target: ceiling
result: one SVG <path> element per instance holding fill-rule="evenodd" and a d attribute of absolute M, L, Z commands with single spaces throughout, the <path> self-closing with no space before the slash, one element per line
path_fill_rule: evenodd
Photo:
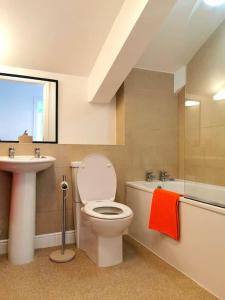
<path fill-rule="evenodd" d="M 0 64 L 13 66 L 75 75 L 80 76 L 88 76 L 95 62 L 101 48 L 110 30 L 113 23 L 123 4 L 124 0 L 114 0 L 109 2 L 104 0 L 40 0 L 36 1 L 24 0 L 0 0 Z"/>
<path fill-rule="evenodd" d="M 225 17 L 225 5 L 218 7 L 210 7 L 204 4 L 203 0 L 178 0 L 172 11 L 166 19 L 160 31 L 150 43 L 137 65 L 138 68 L 161 71 L 171 73 L 175 73 L 179 68 L 188 63 L 193 56 L 215 30 L 224 19 Z"/>
<path fill-rule="evenodd" d="M 96 60 L 123 5 L 126 0 L 115 0 L 111 1 L 99 0 L 40 0 L 36 1 L 26 0 L 0 0 L 0 64 L 18 67 L 89 77 Z M 201 46 L 225 18 L 225 6 L 211 8 L 205 5 L 202 0 L 175 0 L 176 4 L 164 21 L 159 32 L 153 37 L 146 51 L 137 64 L 139 68 L 173 73 L 188 62 Z M 150 0 L 150 3 L 161 3 L 162 9 L 169 0 L 159 1 Z"/>

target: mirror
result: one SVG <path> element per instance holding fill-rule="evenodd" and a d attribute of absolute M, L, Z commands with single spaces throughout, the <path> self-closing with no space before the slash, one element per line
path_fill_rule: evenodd
<path fill-rule="evenodd" d="M 41 78 L 10 74 L 0 73 L 0 142 L 18 142 L 18 137 L 22 135 L 26 130 L 29 135 L 33 137 L 33 142 L 44 143 L 58 143 L 58 120 L 57 116 L 58 110 L 58 80 Z"/>

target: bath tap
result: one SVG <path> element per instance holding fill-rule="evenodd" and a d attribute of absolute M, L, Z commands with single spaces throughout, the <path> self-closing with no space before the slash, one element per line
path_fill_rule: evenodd
<path fill-rule="evenodd" d="M 14 158 L 15 154 L 15 150 L 14 147 L 9 147 L 8 152 L 8 157 L 10 158 Z"/>
<path fill-rule="evenodd" d="M 40 152 L 40 148 L 39 147 L 35 147 L 34 152 L 35 159 L 36 158 L 40 158 L 41 157 Z"/>
<path fill-rule="evenodd" d="M 169 176 L 168 172 L 164 170 L 160 170 L 159 175 L 159 179 L 160 181 L 164 181 L 169 180 Z"/>
<path fill-rule="evenodd" d="M 156 177 L 153 172 L 154 171 L 146 171 L 145 176 L 146 181 L 150 182 L 154 180 Z"/>

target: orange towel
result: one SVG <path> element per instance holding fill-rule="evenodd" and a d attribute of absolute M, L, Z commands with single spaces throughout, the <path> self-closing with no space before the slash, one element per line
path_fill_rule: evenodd
<path fill-rule="evenodd" d="M 180 236 L 179 223 L 179 199 L 180 195 L 176 193 L 161 189 L 155 189 L 153 193 L 152 203 L 150 213 L 149 225 L 149 229 L 156 230 L 169 236 L 179 241 Z"/>

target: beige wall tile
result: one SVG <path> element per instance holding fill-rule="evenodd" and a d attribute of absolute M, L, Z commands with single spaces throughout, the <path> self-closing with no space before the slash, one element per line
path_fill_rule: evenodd
<path fill-rule="evenodd" d="M 59 211 L 54 211 L 39 213 L 37 214 L 36 227 L 36 234 L 45 234 L 49 233 L 60 232 L 61 230 L 61 217 L 62 219 L 61 211 L 57 210 Z M 66 230 L 71 230 L 74 228 L 73 221 L 73 217 L 72 210 L 70 209 L 66 211 L 66 215 L 67 223 Z"/>
<path fill-rule="evenodd" d="M 177 161 L 177 146 L 178 142 L 177 137 L 177 109 L 178 105 L 177 98 L 173 93 L 173 75 L 136 69 L 133 69 L 124 83 L 124 88 L 123 95 L 125 103 L 124 111 L 125 115 L 125 145 L 66 145 L 40 144 L 42 154 L 55 156 L 56 160 L 55 167 L 44 171 L 37 175 L 37 234 L 41 234 L 60 231 L 61 229 L 61 198 L 60 183 L 62 179 L 62 175 L 65 174 L 70 185 L 67 208 L 68 222 L 68 229 L 73 228 L 72 207 L 72 188 L 70 162 L 80 160 L 90 153 L 99 153 L 107 156 L 113 163 L 116 170 L 118 183 L 117 190 L 117 201 L 125 203 L 125 182 L 129 180 L 143 180 L 147 169 L 153 169 L 157 174 L 160 169 L 164 168 L 168 170 L 172 177 L 177 177 L 178 162 Z M 0 173 L 0 207 L 0 212 L 3 211 L 0 223 L 2 230 L 0 234 L 0 238 L 7 238 L 8 230 L 8 212 L 10 196 L 11 175 L 4 173 Z M 16 154 L 32 154 L 35 145 L 31 144 L 14 144 Z M 0 155 L 6 155 L 8 150 L 9 144 L 0 144 Z"/>

